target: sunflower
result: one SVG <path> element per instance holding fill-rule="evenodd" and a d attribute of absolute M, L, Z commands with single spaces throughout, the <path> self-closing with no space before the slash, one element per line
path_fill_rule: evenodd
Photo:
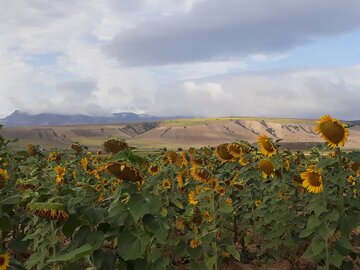
<path fill-rule="evenodd" d="M 38 152 L 35 146 L 31 144 L 28 144 L 26 148 L 26 150 L 29 156 L 35 156 Z"/>
<path fill-rule="evenodd" d="M 179 188 L 183 188 L 184 186 L 184 177 L 183 179 L 184 175 L 184 171 L 180 172 L 179 171 L 177 175 L 176 176 L 176 180 Z"/>
<path fill-rule="evenodd" d="M 168 189 L 172 188 L 171 187 L 171 183 L 168 179 L 164 179 L 166 180 L 163 180 L 162 184 L 163 188 Z"/>
<path fill-rule="evenodd" d="M 34 190 L 38 187 L 38 183 L 36 181 L 32 180 L 26 180 L 18 179 L 15 186 L 16 188 L 17 189 L 22 191 L 27 190 L 29 189 Z"/>
<path fill-rule="evenodd" d="M 218 179 L 216 178 L 214 178 L 209 181 L 208 182 L 208 183 L 213 190 L 217 190 L 217 189 L 219 186 Z"/>
<path fill-rule="evenodd" d="M 167 161 L 171 164 L 177 164 L 180 158 L 178 154 L 174 151 L 172 150 L 170 150 L 166 152 L 166 157 Z"/>
<path fill-rule="evenodd" d="M 188 200 L 189 204 L 196 205 L 198 204 L 198 201 L 196 199 L 196 195 L 194 191 L 190 191 L 188 195 Z"/>
<path fill-rule="evenodd" d="M 212 175 L 209 171 L 204 168 L 196 167 L 192 167 L 190 170 L 191 176 L 195 179 L 202 182 L 209 182 L 211 180 L 212 176 Z"/>
<path fill-rule="evenodd" d="M 344 146 L 345 142 L 348 140 L 349 132 L 349 131 L 346 125 L 341 122 L 337 119 L 333 118 L 329 115 L 325 115 L 320 118 L 321 119 L 317 122 L 318 124 L 315 128 L 316 133 L 320 134 L 320 135 L 327 143 L 330 148 L 333 148 L 339 146 Z"/>
<path fill-rule="evenodd" d="M 272 162 L 271 161 L 267 159 L 264 159 L 259 161 L 258 166 L 259 169 L 262 173 L 264 178 L 268 177 L 266 176 L 271 176 L 273 175 L 275 170 L 274 171 L 274 166 Z"/>
<path fill-rule="evenodd" d="M 0 178 L 4 180 L 9 180 L 9 178 L 10 178 L 7 170 L 5 169 L 0 169 Z"/>
<path fill-rule="evenodd" d="M 89 161 L 85 156 L 84 158 L 82 158 L 80 162 L 81 166 L 82 167 L 84 171 L 86 171 L 88 167 Z"/>
<path fill-rule="evenodd" d="M 60 161 L 61 157 L 59 153 L 57 152 L 54 152 L 50 153 L 48 157 L 48 161 L 56 161 L 56 162 Z"/>
<path fill-rule="evenodd" d="M 103 145 L 106 152 L 110 153 L 115 154 L 119 152 L 128 148 L 128 144 L 125 141 L 121 140 L 114 139 L 110 139 L 103 143 L 105 144 Z"/>
<path fill-rule="evenodd" d="M 215 153 L 218 158 L 223 162 L 228 162 L 233 160 L 234 158 L 234 157 L 230 152 L 228 148 L 228 145 L 230 144 L 221 144 L 215 148 Z"/>
<path fill-rule="evenodd" d="M 301 173 L 300 176 L 303 179 L 302 186 L 312 193 L 321 193 L 323 190 L 323 183 L 322 176 L 320 170 L 317 170 L 313 167 L 315 166 L 310 166 L 310 167 L 306 169 L 306 171 Z"/>
<path fill-rule="evenodd" d="M 233 202 L 233 201 L 230 197 L 226 197 L 228 198 L 225 198 L 224 202 L 226 202 L 224 203 L 231 206 Z"/>
<path fill-rule="evenodd" d="M 243 166 L 245 166 L 249 164 L 250 162 L 251 161 L 246 158 L 244 157 L 246 156 L 242 155 L 239 160 L 239 164 Z"/>
<path fill-rule="evenodd" d="M 64 178 L 66 171 L 65 167 L 60 166 L 56 166 L 54 169 L 57 175 L 56 176 L 56 183 L 58 183 L 59 184 L 64 182 Z"/>
<path fill-rule="evenodd" d="M 213 219 L 209 212 L 208 211 L 204 211 L 203 213 L 203 217 L 206 221 L 207 220 L 208 223 L 211 223 Z"/>
<path fill-rule="evenodd" d="M 183 217 L 179 216 L 177 218 L 176 216 L 175 223 L 175 227 L 177 230 L 184 231 L 185 227 L 185 219 Z"/>
<path fill-rule="evenodd" d="M 188 150 L 188 152 L 190 155 L 194 155 L 198 152 L 197 151 L 194 147 L 190 147 Z"/>
<path fill-rule="evenodd" d="M 203 163 L 203 162 L 202 158 L 194 157 L 192 155 L 191 159 L 190 157 L 191 163 L 193 167 L 197 166 L 201 166 Z"/>
<path fill-rule="evenodd" d="M 269 157 L 277 153 L 277 149 L 276 147 L 270 138 L 265 135 L 260 135 L 257 140 L 258 143 L 260 148 L 260 152 L 265 156 Z"/>
<path fill-rule="evenodd" d="M 285 159 L 284 162 L 284 169 L 287 171 L 291 170 L 290 169 L 290 161 L 287 159 Z"/>
<path fill-rule="evenodd" d="M 190 242 L 190 247 L 194 249 L 195 248 L 196 248 L 201 245 L 200 241 L 197 239 L 192 239 Z"/>
<path fill-rule="evenodd" d="M 0 254 L 0 270 L 4 270 L 8 269 L 8 268 L 10 261 L 10 255 L 6 253 L 4 254 Z"/>
<path fill-rule="evenodd" d="M 31 213 L 32 213 L 41 218 L 52 220 L 66 220 L 69 218 L 69 214 L 66 212 L 65 207 L 62 203 L 47 202 L 45 203 L 29 203 L 27 206 L 27 210 Z"/>
<path fill-rule="evenodd" d="M 159 166 L 155 164 L 152 164 L 149 168 L 148 170 L 149 174 L 154 175 L 158 174 L 160 170 Z"/>
<path fill-rule="evenodd" d="M 76 150 L 76 153 L 81 153 L 83 150 L 82 146 L 78 144 L 72 144 L 71 146 L 71 150 L 72 148 L 75 152 Z"/>
<path fill-rule="evenodd" d="M 188 155 L 186 151 L 183 151 L 181 152 L 182 166 L 187 167 L 189 164 L 189 159 Z"/>
<path fill-rule="evenodd" d="M 261 205 L 261 200 L 256 200 L 255 202 L 255 206 L 258 207 Z"/>
<path fill-rule="evenodd" d="M 230 143 L 227 147 L 229 152 L 230 152 L 231 155 L 237 158 L 241 157 L 243 154 L 242 146 L 238 143 Z"/>
<path fill-rule="evenodd" d="M 107 171 L 111 174 L 119 179 L 132 182 L 143 182 L 144 179 L 139 170 L 127 163 L 123 163 L 115 162 L 115 163 L 108 165 L 107 166 Z"/>

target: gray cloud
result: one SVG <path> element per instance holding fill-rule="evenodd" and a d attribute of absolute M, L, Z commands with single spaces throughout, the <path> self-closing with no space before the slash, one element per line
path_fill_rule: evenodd
<path fill-rule="evenodd" d="M 158 65 L 187 62 L 224 59 L 236 56 L 244 56 L 257 53 L 272 53 L 281 52 L 309 42 L 318 37 L 335 35 L 345 32 L 360 29 L 360 1 L 356 0 L 320 0 L 316 1 L 308 0 L 297 1 L 277 0 L 270 1 L 266 0 L 208 0 L 195 5 L 190 12 L 163 17 L 156 20 L 144 22 L 133 28 L 119 34 L 113 40 L 105 49 L 106 53 L 117 58 L 123 64 L 132 66 L 153 65 Z"/>

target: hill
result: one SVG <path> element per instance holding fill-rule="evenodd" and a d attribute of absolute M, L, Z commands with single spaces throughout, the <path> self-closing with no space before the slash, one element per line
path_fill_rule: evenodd
<path fill-rule="evenodd" d="M 175 149 L 179 147 L 186 148 L 192 146 L 216 145 L 221 143 L 239 140 L 245 140 L 255 144 L 258 134 L 264 134 L 276 140 L 282 138 L 281 144 L 288 148 L 297 149 L 301 149 L 310 147 L 322 142 L 319 136 L 315 133 L 314 128 L 316 124 L 315 120 L 299 119 L 255 118 L 231 117 L 233 118 L 209 118 L 179 119 L 151 122 L 96 125 L 81 125 L 34 127 L 6 127 L 1 130 L 1 135 L 7 138 L 19 138 L 20 140 L 17 147 L 23 147 L 28 143 L 39 144 L 43 147 L 48 148 L 52 147 L 65 148 L 74 142 L 79 142 L 88 146 L 92 149 L 100 149 L 103 142 L 110 137 L 115 137 L 124 139 L 128 141 L 130 145 L 146 150 L 166 147 Z M 349 148 L 360 148 L 360 125 L 351 126 L 349 140 L 345 147 Z"/>

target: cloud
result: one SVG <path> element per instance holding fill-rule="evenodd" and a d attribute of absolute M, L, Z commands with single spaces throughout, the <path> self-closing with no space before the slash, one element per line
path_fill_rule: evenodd
<path fill-rule="evenodd" d="M 167 115 L 226 116 L 296 117 L 317 118 L 321 115 L 328 114 L 344 119 L 360 119 L 360 82 L 358 77 L 360 65 L 346 68 L 328 69 L 284 70 L 257 72 L 250 72 L 212 77 L 199 80 L 186 81 L 181 83 L 166 85 L 157 93 L 155 106 L 151 112 L 155 114 Z"/>
<path fill-rule="evenodd" d="M 141 23 L 132 28 L 118 34 L 109 45 L 105 46 L 105 50 L 108 55 L 115 57 L 124 65 L 133 66 L 145 66 L 164 65 L 197 61 L 201 62 L 227 59 L 233 57 L 242 57 L 272 53 L 279 53 L 310 42 L 317 38 L 336 35 L 360 29 L 360 18 L 358 14 L 360 7 L 360 2 L 356 0 L 346 0 L 342 1 L 330 0 L 311 1 L 257 0 L 250 1 L 244 0 L 209 0 L 197 4 L 188 12 L 163 17 Z"/>

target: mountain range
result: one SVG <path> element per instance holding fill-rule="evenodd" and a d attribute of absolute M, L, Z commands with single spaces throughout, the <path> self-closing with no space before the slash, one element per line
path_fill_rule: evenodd
<path fill-rule="evenodd" d="M 4 125 L 6 127 L 34 126 L 55 126 L 62 125 L 60 126 L 71 125 L 85 125 L 102 124 L 125 123 L 129 123 L 151 121 L 158 121 L 177 118 L 185 118 L 180 116 L 178 117 L 162 117 L 152 116 L 145 114 L 137 114 L 129 112 L 125 112 L 115 113 L 110 116 L 99 116 L 77 115 L 69 115 L 46 113 L 35 114 L 31 114 L 17 110 L 8 116 L 0 120 L 0 124 Z"/>

